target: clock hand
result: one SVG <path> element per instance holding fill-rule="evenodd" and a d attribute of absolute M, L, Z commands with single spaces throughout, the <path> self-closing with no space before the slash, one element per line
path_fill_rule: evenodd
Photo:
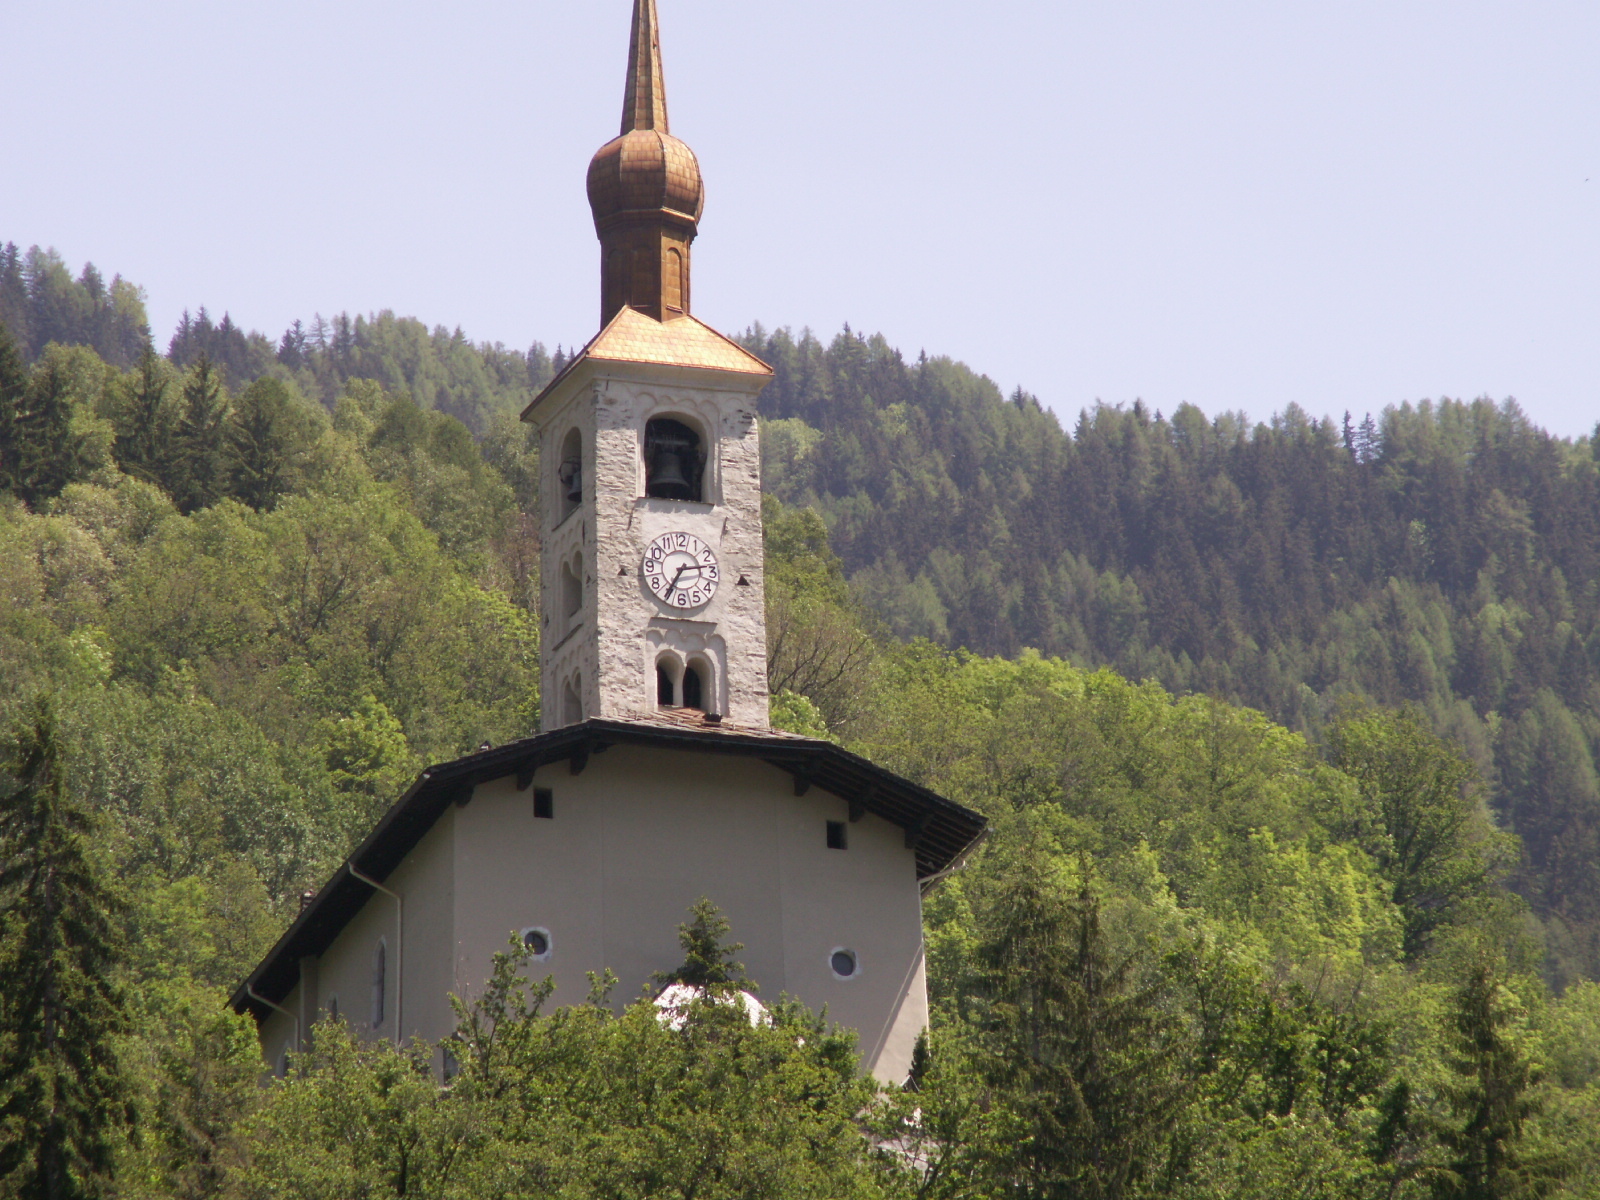
<path fill-rule="evenodd" d="M 666 589 L 668 593 L 672 592 L 676 587 L 679 579 L 687 568 L 687 565 L 680 565 L 680 566 Z"/>

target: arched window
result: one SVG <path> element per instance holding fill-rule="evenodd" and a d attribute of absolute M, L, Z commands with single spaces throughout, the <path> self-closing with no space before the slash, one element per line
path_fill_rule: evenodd
<path fill-rule="evenodd" d="M 581 683 L 581 675 L 574 675 L 567 682 L 563 690 L 562 704 L 563 712 L 563 724 L 573 724 L 582 721 Z"/>
<path fill-rule="evenodd" d="M 579 613 L 583 604 L 583 588 L 580 573 L 582 569 L 581 559 L 562 563 L 561 577 L 562 605 L 563 618 L 569 621 Z"/>
<path fill-rule="evenodd" d="M 371 1026 L 375 1030 L 382 1026 L 385 1016 L 386 954 L 386 942 L 381 938 L 377 944 L 374 955 L 371 991 Z"/>
<path fill-rule="evenodd" d="M 654 306 L 656 302 L 655 297 L 659 295 L 656 286 L 656 273 L 659 269 L 659 264 L 652 270 L 652 253 L 645 249 L 636 249 L 632 256 L 632 271 L 631 294 L 628 303 L 637 308 L 646 309 Z"/>
<path fill-rule="evenodd" d="M 658 707 L 675 707 L 681 704 L 680 684 L 684 673 L 683 661 L 674 652 L 666 651 L 659 655 L 656 668 L 657 700 Z"/>
<path fill-rule="evenodd" d="M 668 417 L 657 417 L 647 422 L 645 438 L 646 496 L 672 500 L 701 501 L 705 456 L 700 434 L 684 422 Z"/>
<path fill-rule="evenodd" d="M 563 441 L 558 476 L 560 495 L 559 511 L 563 519 L 577 508 L 583 499 L 582 442 L 580 431 L 574 427 L 568 432 Z"/>
<path fill-rule="evenodd" d="M 695 663 L 685 667 L 682 679 L 682 707 L 700 709 L 704 708 L 704 682 L 702 678 L 703 664 Z"/>
<path fill-rule="evenodd" d="M 338 997 L 335 995 L 330 997 L 327 1008 L 328 1018 L 329 1022 L 338 1022 L 340 1014 Z"/>

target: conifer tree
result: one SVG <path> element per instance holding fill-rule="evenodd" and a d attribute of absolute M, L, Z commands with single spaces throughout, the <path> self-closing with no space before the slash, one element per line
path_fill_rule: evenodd
<path fill-rule="evenodd" d="M 0 485 L 35 506 L 54 495 L 80 474 L 82 464 L 78 446 L 72 434 L 72 404 L 69 381 L 58 360 L 46 358 L 29 377 L 23 376 L 14 345 L 9 352 L 0 344 Z"/>
<path fill-rule="evenodd" d="M 183 407 L 176 435 L 177 462 L 172 481 L 173 496 L 182 511 L 187 514 L 209 506 L 222 496 L 225 478 L 225 428 L 228 412 L 228 402 L 219 373 L 206 353 L 201 352 L 183 389 Z"/>
<path fill-rule="evenodd" d="M 1555 1164 L 1532 1161 L 1522 1155 L 1520 1145 L 1525 1124 L 1539 1109 L 1530 1093 L 1537 1081 L 1532 1065 L 1511 1035 L 1512 1008 L 1502 995 L 1501 983 L 1491 964 L 1481 958 L 1472 968 L 1457 995 L 1451 1019 L 1453 1052 L 1447 1061 L 1458 1079 L 1447 1091 L 1451 1109 L 1460 1123 L 1441 1131 L 1441 1140 L 1452 1158 L 1433 1189 L 1438 1200 L 1519 1200 L 1541 1196 L 1555 1184 Z"/>
<path fill-rule="evenodd" d="M 743 949 L 743 944 L 725 942 L 732 927 L 720 910 L 707 897 L 701 897 L 690 909 L 691 920 L 679 926 L 679 940 L 685 955 L 685 962 L 673 972 L 656 975 L 657 982 L 662 985 L 677 983 L 713 991 L 734 989 L 755 990 L 755 985 L 746 977 L 744 965 L 734 957 Z"/>
<path fill-rule="evenodd" d="M 16 492 L 20 465 L 18 454 L 20 446 L 17 424 L 27 383 L 27 374 L 19 346 L 5 323 L 0 323 L 0 489 Z"/>
<path fill-rule="evenodd" d="M 118 424 L 114 453 L 120 467 L 126 473 L 163 487 L 167 486 L 173 465 L 174 432 L 167 403 L 168 381 L 161 362 L 148 346 L 141 357 L 137 374 L 131 382 Z"/>
<path fill-rule="evenodd" d="M 44 1200 L 68 1200 L 105 1194 L 110 1186 L 118 1128 L 130 1119 L 127 1084 L 113 1042 L 128 1026 L 124 1001 L 116 980 L 123 952 L 118 930 L 123 907 L 98 872 L 89 852 L 95 822 L 65 791 L 54 708 L 41 697 L 18 732 L 0 795 L 0 1014 L 0 1194 Z"/>
<path fill-rule="evenodd" d="M 990 905 L 977 948 L 982 1006 L 979 1071 L 1014 1117 L 1018 1136 L 995 1150 L 992 1166 L 1006 1195 L 1037 1197 L 1080 1196 L 1107 1199 L 1131 1195 L 1161 1156 L 1165 1139 L 1182 1108 L 1185 1090 L 1178 1069 L 1179 1041 L 1164 1006 L 1163 984 L 1140 984 L 1133 959 L 1112 960 L 1101 929 L 1097 897 L 1085 886 L 1074 900 L 1054 878 L 1050 866 L 1026 853 L 1011 868 Z"/>
<path fill-rule="evenodd" d="M 226 451 L 229 490 L 232 495 L 258 511 L 270 509 L 297 481 L 299 460 L 315 436 L 308 413 L 297 403 L 287 387 L 278 380 L 265 377 L 257 380 L 240 394 L 227 424 Z"/>

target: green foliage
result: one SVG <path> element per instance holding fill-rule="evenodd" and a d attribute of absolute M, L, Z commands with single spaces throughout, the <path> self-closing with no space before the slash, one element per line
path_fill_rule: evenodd
<path fill-rule="evenodd" d="M 179 418 L 174 436 L 176 460 L 168 488 L 181 511 L 188 513 L 210 506 L 225 494 L 226 472 L 226 427 L 229 405 L 222 378 L 208 357 L 202 353 L 183 384 Z"/>
<path fill-rule="evenodd" d="M 0 324 L 10 329 L 28 362 L 40 358 L 49 344 L 90 346 L 103 360 L 121 369 L 132 365 L 151 343 L 142 290 L 116 275 L 108 286 L 94 264 L 86 264 L 75 281 L 57 251 L 32 246 L 25 254 L 12 242 L 0 249 Z"/>
<path fill-rule="evenodd" d="M 870 1197 L 888 1194 L 855 1118 L 872 1103 L 871 1090 L 855 1076 L 850 1039 L 792 1006 L 778 1005 L 771 1024 L 752 1027 L 742 1014 L 708 1001 L 692 1006 L 678 1029 L 665 1024 L 647 999 L 615 1015 L 609 1006 L 593 1004 L 542 1014 L 549 987 L 526 985 L 527 951 L 516 946 L 496 957 L 494 974 L 475 1005 L 458 1007 L 461 1025 L 449 1048 L 460 1069 L 446 1092 L 434 1083 L 428 1047 L 357 1044 L 343 1025 L 319 1025 L 312 1055 L 300 1058 L 289 1080 L 274 1087 L 249 1129 L 247 1162 L 237 1178 L 240 1195 L 323 1197 L 424 1195 L 462 1198 L 512 1195 L 741 1198 Z"/>
<path fill-rule="evenodd" d="M 1600 975 L 1600 802 L 1592 785 L 1600 739 L 1600 472 L 1593 440 L 1558 440 L 1533 426 L 1513 403 L 1439 401 L 1400 406 L 1361 422 L 1312 419 L 1295 405 L 1255 426 L 1236 413 L 1208 419 L 1190 404 L 1165 417 L 1140 405 L 1084 411 L 1069 432 L 1025 392 L 1004 398 L 992 382 L 945 358 L 906 360 L 882 339 L 845 331 L 830 342 L 752 327 L 744 342 L 773 365 L 777 376 L 761 397 L 765 483 L 780 500 L 818 512 L 854 590 L 897 636 L 1014 658 L 1023 648 L 1255 707 L 1316 738 L 1348 693 L 1388 705 L 1417 704 L 1433 731 L 1462 743 L 1488 782 L 1491 806 L 1523 839 L 1527 857 L 1513 878 L 1545 925 L 1552 982 Z M 837 731 L 836 714 L 805 686 L 788 685 L 818 702 Z"/>
<path fill-rule="evenodd" d="M 1358 783 L 1359 803 L 1348 819 L 1348 833 L 1371 855 L 1391 887 L 1391 899 L 1404 918 L 1404 948 L 1408 959 L 1419 955 L 1436 929 L 1460 918 L 1464 907 L 1489 895 L 1493 881 L 1504 872 L 1512 848 L 1507 838 L 1495 832 L 1479 808 L 1477 769 L 1454 747 L 1428 730 L 1416 710 L 1390 712 L 1354 706 L 1327 730 L 1333 763 Z"/>
<path fill-rule="evenodd" d="M 236 399 L 225 436 L 225 460 L 228 468 L 228 492 L 253 509 L 262 510 L 272 508 L 283 494 L 299 490 L 305 463 L 325 423 L 321 413 L 300 402 L 287 385 L 276 379 L 260 378 L 248 386 Z"/>
<path fill-rule="evenodd" d="M 869 621 L 851 597 L 839 560 L 829 548 L 827 528 L 814 509 L 789 509 L 771 495 L 763 496 L 763 529 L 767 560 L 766 591 L 769 689 L 787 720 L 808 721 L 800 702 L 815 708 L 826 730 L 848 730 L 861 718 L 870 688 L 877 647 L 869 630 Z M 795 732 L 817 732 L 813 726 Z"/>
<path fill-rule="evenodd" d="M 702 896 L 690 908 L 690 920 L 679 926 L 679 941 L 685 956 L 683 964 L 674 970 L 657 976 L 656 984 L 664 985 L 676 983 L 717 993 L 738 989 L 754 990 L 755 985 L 745 976 L 745 968 L 735 957 L 743 948 L 743 944 L 726 942 L 731 927 L 726 917 L 708 898 Z"/>
<path fill-rule="evenodd" d="M 1513 1029 L 1518 1007 L 1515 996 L 1507 994 L 1491 963 L 1481 960 L 1473 966 L 1455 998 L 1452 1016 L 1452 1054 L 1448 1061 L 1458 1080 L 1445 1091 L 1456 1123 L 1442 1130 L 1441 1141 L 1451 1156 L 1446 1170 L 1440 1173 L 1433 1192 L 1444 1200 L 1483 1200 L 1540 1195 L 1549 1190 L 1555 1171 L 1528 1163 L 1518 1149 L 1524 1125 L 1537 1109 L 1529 1093 L 1535 1082 L 1534 1073 Z"/>
<path fill-rule="evenodd" d="M 1168 1134 L 1183 1108 L 1184 1083 L 1177 1069 L 1181 1045 L 1176 1022 L 1165 1004 L 1166 982 L 1159 977 L 1136 979 L 1136 957 L 1111 958 L 1100 928 L 1100 904 L 1087 885 L 1073 899 L 1057 865 L 1025 851 L 1005 867 L 979 917 L 974 996 L 978 1076 L 1007 1099 L 1012 1135 L 989 1150 L 988 1167 L 1012 1194 L 1031 1196 L 1074 1194 L 1113 1198 L 1131 1195 L 1163 1158 Z"/>
<path fill-rule="evenodd" d="M 15 359 L 0 345 L 0 487 L 32 506 L 39 506 L 71 482 L 86 477 L 106 460 L 110 437 L 106 424 L 95 417 L 92 406 L 103 385 L 106 369 L 92 353 L 52 345 L 23 385 Z"/>
<path fill-rule="evenodd" d="M 127 1025 L 126 1003 L 116 978 L 123 955 L 120 905 L 91 852 L 96 822 L 67 792 L 53 707 L 41 698 L 31 706 L 0 778 L 0 970 L 0 1187 L 9 1195 L 55 1200 L 104 1194 L 109 1188 L 119 1128 L 129 1120 L 127 1080 L 114 1039 Z"/>
<path fill-rule="evenodd" d="M 0 357 L 0 420 L 47 432 L 25 503 L 0 500 L 0 717 L 38 690 L 55 695 L 70 792 L 97 814 L 96 848 L 127 890 L 127 950 L 111 980 L 129 999 L 117 1045 L 137 1126 L 108 1150 L 128 1195 L 1379 1196 L 1417 1200 L 1472 1176 L 1473 1094 L 1511 1096 L 1487 1121 L 1526 1190 L 1594 1196 L 1600 1088 L 1594 1065 L 1595 859 L 1595 447 L 1545 438 L 1511 408 L 1445 403 L 1395 411 L 1343 436 L 1292 408 L 1269 425 L 1100 409 L 1066 435 L 1044 409 L 943 359 L 903 362 L 881 339 L 751 335 L 779 373 L 764 399 L 766 588 L 774 724 L 842 744 L 992 816 L 991 839 L 924 899 L 933 1023 L 906 1093 L 857 1080 L 850 1036 L 780 1000 L 769 1027 L 708 996 L 674 1029 L 647 1003 L 614 1012 L 603 975 L 590 1005 L 546 1014 L 524 950 L 508 953 L 446 1047 L 365 1046 L 326 1026 L 289 1080 L 259 1087 L 250 1029 L 224 1013 L 222 998 L 421 764 L 530 732 L 537 720 L 537 447 L 513 416 L 563 359 L 505 351 L 390 315 L 293 327 L 278 346 L 200 311 L 161 358 L 60 345 Z M 686 923 L 683 979 L 716 990 L 745 984 L 721 917 L 707 904 Z M 1488 1021 L 1500 1048 L 1475 1061 L 1462 1040 L 1463 980 L 1486 945 L 1505 955 Z M 1535 976 L 1524 915 L 1497 882 L 1507 870 L 1541 918 L 1554 997 Z M 0 322 L 34 310 L 0 268 Z M 57 398 L 47 421 L 26 406 L 37 388 Z"/>

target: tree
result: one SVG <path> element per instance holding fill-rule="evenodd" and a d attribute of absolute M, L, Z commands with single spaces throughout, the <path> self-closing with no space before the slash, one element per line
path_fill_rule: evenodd
<path fill-rule="evenodd" d="M 18 388 L 19 362 L 0 345 L 0 440 L 0 484 L 33 506 L 57 494 L 66 484 L 79 476 L 83 465 L 77 441 L 72 434 L 73 410 L 70 378 L 59 356 L 46 357 L 23 387 Z"/>
<path fill-rule="evenodd" d="M 0 322 L 0 488 L 17 493 L 21 480 L 21 459 L 20 420 L 28 377 L 20 349 L 6 324 Z"/>
<path fill-rule="evenodd" d="M 1085 884 L 1072 898 L 1056 867 L 1028 849 L 1011 863 L 988 907 L 976 951 L 980 1008 L 977 1069 L 1015 1121 L 1012 1136 L 995 1144 L 991 1166 L 1007 1194 L 1020 1197 L 1080 1196 L 1108 1200 L 1134 1194 L 1143 1175 L 1159 1160 L 1165 1136 L 1183 1108 L 1184 1088 L 1177 1069 L 1181 1043 L 1164 1002 L 1164 982 L 1139 980 L 1133 955 L 1113 963 L 1101 929 L 1099 901 Z"/>
<path fill-rule="evenodd" d="M 172 496 L 185 514 L 208 507 L 223 496 L 226 482 L 225 442 L 228 400 L 219 374 L 206 354 L 201 352 L 183 388 L 181 413 L 175 437 L 177 459 L 171 482 Z"/>
<path fill-rule="evenodd" d="M 297 484 L 300 462 L 316 435 L 313 414 L 278 380 L 265 376 L 255 381 L 239 395 L 227 422 L 225 448 L 229 493 L 259 512 L 273 507 L 279 497 Z"/>
<path fill-rule="evenodd" d="M 1509 837 L 1495 832 L 1477 809 L 1477 768 L 1453 745 L 1427 729 L 1420 714 L 1412 708 L 1389 712 L 1360 704 L 1347 710 L 1327 732 L 1333 764 L 1357 781 L 1364 807 L 1345 833 L 1354 835 L 1374 857 L 1392 889 L 1391 898 L 1404 917 L 1404 954 L 1411 960 L 1422 954 L 1435 930 L 1458 919 L 1469 900 L 1488 894 L 1510 854 Z"/>
<path fill-rule="evenodd" d="M 1516 1009 L 1490 961 L 1481 957 L 1471 968 L 1456 995 L 1449 1025 L 1453 1054 L 1446 1060 L 1457 1081 L 1446 1089 L 1451 1111 L 1460 1123 L 1441 1130 L 1440 1139 L 1451 1156 L 1434 1189 L 1439 1200 L 1511 1200 L 1542 1195 L 1554 1185 L 1558 1173 L 1555 1163 L 1532 1161 L 1520 1152 L 1525 1123 L 1539 1111 L 1531 1092 L 1539 1079 L 1511 1029 Z"/>
<path fill-rule="evenodd" d="M 736 989 L 755 991 L 755 985 L 746 977 L 744 965 L 733 957 L 743 949 L 743 943 L 729 943 L 725 941 L 731 930 L 730 922 L 707 897 L 701 897 L 690 908 L 691 919 L 679 926 L 679 941 L 685 955 L 684 963 L 674 971 L 657 974 L 656 983 L 663 985 L 678 983 L 715 992 Z"/>
<path fill-rule="evenodd" d="M 123 472 L 159 486 L 168 487 L 174 464 L 174 423 L 167 401 L 169 385 L 168 369 L 150 348 L 145 349 L 136 374 L 128 381 L 118 420 L 114 454 Z"/>
<path fill-rule="evenodd" d="M 117 975 L 124 954 L 118 928 L 124 907 L 102 878 L 89 850 L 96 826 L 90 814 L 66 794 L 53 706 L 40 698 L 18 732 L 0 808 L 0 892 L 4 905 L 0 921 L 0 1168 L 0 1189 L 10 1195 L 55 1200 L 103 1195 L 110 1187 L 118 1129 L 130 1119 L 126 1079 L 114 1045 L 128 1023 Z"/>

